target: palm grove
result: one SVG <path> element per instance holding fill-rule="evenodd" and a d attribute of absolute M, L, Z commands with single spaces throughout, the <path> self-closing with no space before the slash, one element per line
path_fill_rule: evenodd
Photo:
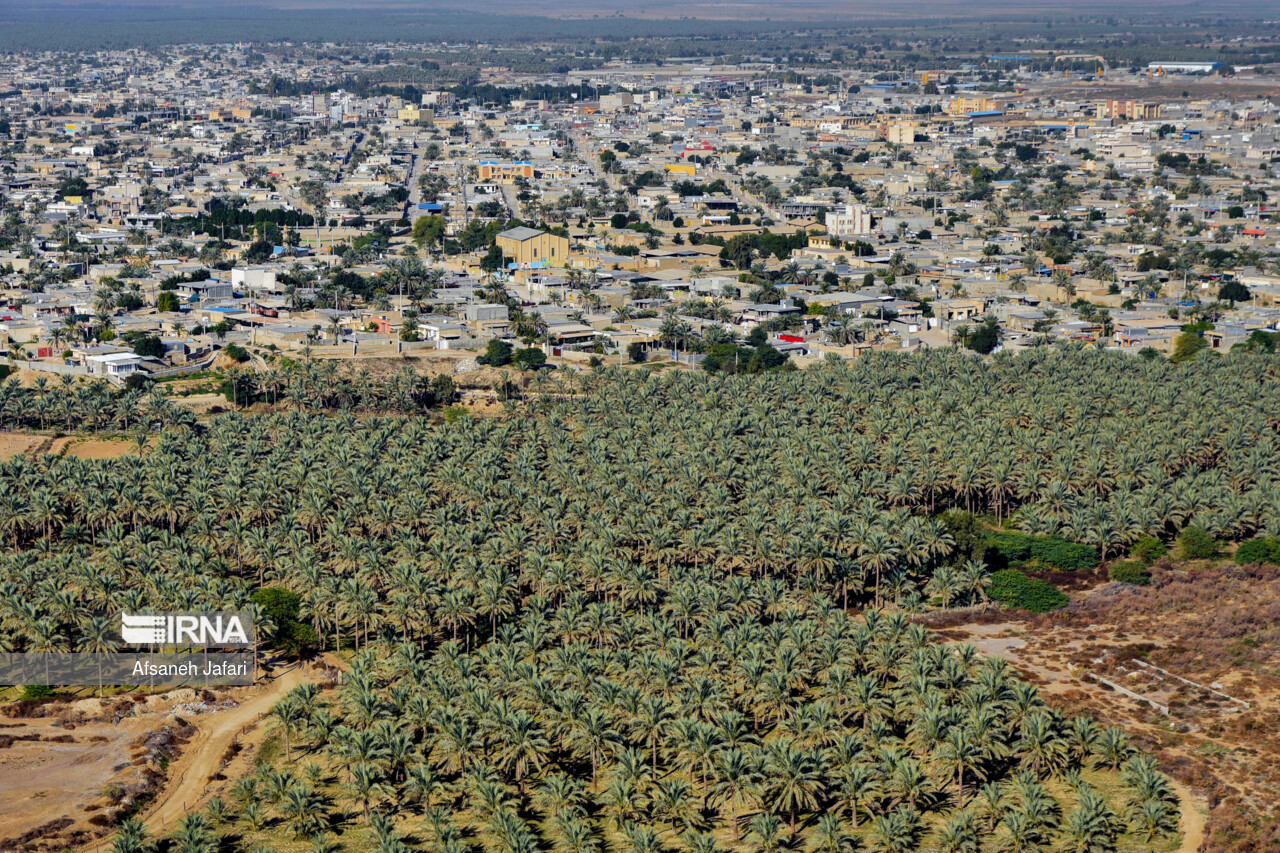
<path fill-rule="evenodd" d="M 356 652 L 346 683 L 332 695 L 299 689 L 273 712 L 286 755 L 183 824 L 175 849 L 210 851 L 229 820 L 250 840 L 323 839 L 338 830 L 372 834 L 382 849 L 632 851 L 740 849 L 1111 850 L 1167 844 L 1178 815 L 1167 781 L 1116 730 L 1061 716 L 999 663 L 932 643 L 901 612 L 983 599 L 986 570 L 942 514 L 989 513 L 991 521 L 1083 542 L 1112 557 L 1145 536 L 1169 540 L 1191 525 L 1224 540 L 1280 531 L 1275 439 L 1280 413 L 1277 363 L 1252 353 L 1171 365 L 1092 351 L 1048 350 L 982 361 L 957 353 L 882 355 L 790 373 L 724 376 L 598 370 L 557 377 L 507 417 L 436 424 L 424 416 L 378 416 L 308 409 L 264 416 L 221 415 L 203 424 L 147 413 L 149 425 L 167 424 L 143 454 L 108 460 L 17 457 L 0 465 L 3 636 L 12 649 L 91 648 L 105 615 L 128 609 L 255 608 L 253 592 L 279 586 L 297 593 L 310 644 Z M 136 850 L 142 832 L 131 822 L 118 845 Z"/>

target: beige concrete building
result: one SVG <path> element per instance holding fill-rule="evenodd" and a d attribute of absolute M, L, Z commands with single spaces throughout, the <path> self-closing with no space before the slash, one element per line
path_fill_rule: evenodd
<path fill-rule="evenodd" d="M 518 268 L 525 269 L 555 267 L 564 266 L 569 257 L 569 242 L 567 238 L 530 228 L 521 226 L 498 234 L 495 241 L 505 256 L 511 258 Z"/>

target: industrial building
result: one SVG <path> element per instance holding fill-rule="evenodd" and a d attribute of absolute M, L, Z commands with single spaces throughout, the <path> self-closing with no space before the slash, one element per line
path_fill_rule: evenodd
<path fill-rule="evenodd" d="M 1227 66 L 1222 62 L 1182 62 L 1172 61 L 1170 62 L 1157 62 L 1149 63 L 1147 67 L 1149 74 L 1177 73 L 1182 74 L 1211 74 L 1219 71 Z"/>

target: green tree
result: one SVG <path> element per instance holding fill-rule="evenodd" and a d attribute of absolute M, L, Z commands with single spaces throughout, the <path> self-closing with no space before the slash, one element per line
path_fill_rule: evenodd
<path fill-rule="evenodd" d="M 161 312 L 168 312 L 172 313 L 180 311 L 180 304 L 176 294 L 170 291 L 164 291 L 159 294 L 157 301 L 157 310 Z"/>

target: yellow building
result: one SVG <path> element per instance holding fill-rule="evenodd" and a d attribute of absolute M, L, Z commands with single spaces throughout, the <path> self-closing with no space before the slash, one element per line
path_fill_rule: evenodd
<path fill-rule="evenodd" d="M 569 252 L 569 242 L 567 238 L 530 228 L 521 226 L 503 232 L 497 235 L 495 242 L 502 251 L 505 257 L 510 258 L 518 268 L 525 269 L 556 267 L 563 266 L 568 258 Z"/>
<path fill-rule="evenodd" d="M 690 177 L 696 177 L 696 164 L 692 163 L 681 163 L 679 164 L 665 164 L 664 167 L 667 173 L 684 175 Z"/>
<path fill-rule="evenodd" d="M 896 122 L 888 126 L 886 133 L 886 141 L 892 144 L 901 145 L 909 145 L 914 143 L 917 130 L 917 125 L 913 122 Z"/>
<path fill-rule="evenodd" d="M 535 177 L 535 171 L 532 162 L 515 162 L 509 163 L 493 161 L 482 161 L 479 165 L 479 180 L 483 182 L 513 183 L 516 178 L 522 178 L 531 179 Z"/>
<path fill-rule="evenodd" d="M 990 112 L 996 111 L 998 107 L 994 100 L 984 97 L 957 97 L 950 102 L 948 110 L 952 115 L 964 115 L 973 113 Z"/>
<path fill-rule="evenodd" d="M 1143 102 L 1135 100 L 1120 100 L 1112 99 L 1099 102 L 1096 109 L 1096 113 L 1099 118 L 1110 119 L 1124 119 L 1138 121 L 1159 119 L 1161 115 L 1161 104 Z"/>
<path fill-rule="evenodd" d="M 430 123 L 434 123 L 435 111 L 431 109 L 424 109 L 414 106 L 410 106 L 398 110 L 397 115 L 398 120 L 409 123 L 425 122 Z"/>

